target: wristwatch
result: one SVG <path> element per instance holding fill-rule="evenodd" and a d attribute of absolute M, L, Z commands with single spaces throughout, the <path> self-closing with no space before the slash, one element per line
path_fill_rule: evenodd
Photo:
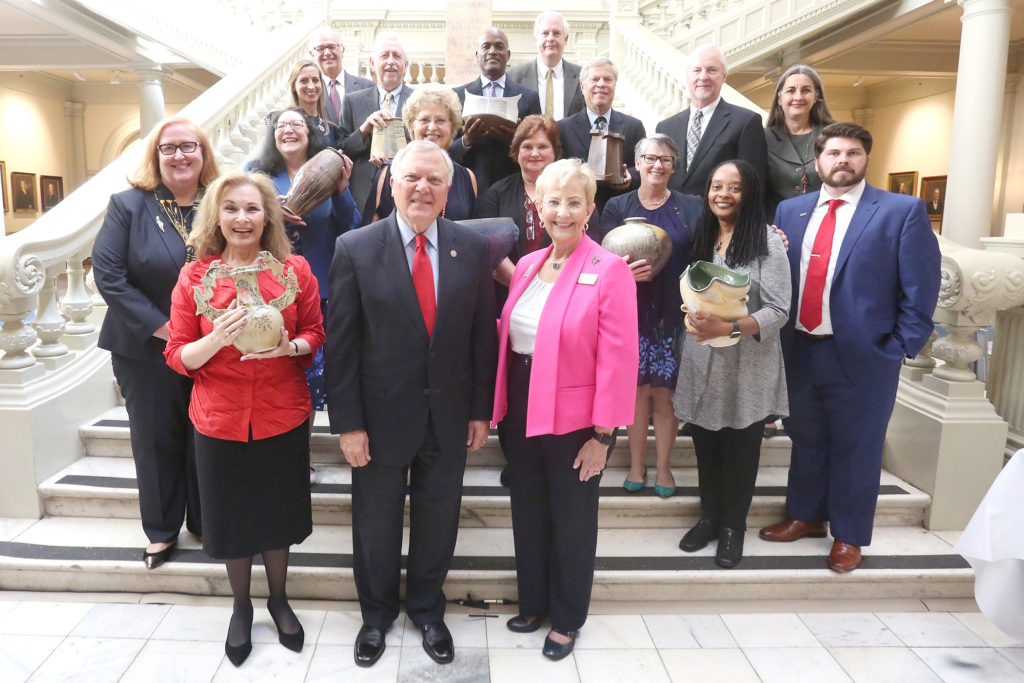
<path fill-rule="evenodd" d="M 739 338 L 742 334 L 738 321 L 732 321 L 732 331 L 729 336 L 731 338 Z"/>
<path fill-rule="evenodd" d="M 592 435 L 593 439 L 603 446 L 609 446 L 613 443 L 615 435 L 614 431 L 610 434 L 604 434 L 597 432 L 595 429 Z"/>

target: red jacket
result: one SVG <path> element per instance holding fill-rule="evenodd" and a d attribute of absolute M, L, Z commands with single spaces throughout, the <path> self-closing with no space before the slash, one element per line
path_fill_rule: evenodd
<path fill-rule="evenodd" d="M 181 347 L 212 332 L 213 325 L 206 317 L 197 315 L 193 291 L 218 255 L 187 264 L 180 272 L 177 284 L 172 292 L 168 342 L 165 353 L 168 365 L 177 372 L 195 378 L 189 414 L 197 431 L 209 437 L 235 441 L 248 441 L 250 430 L 255 441 L 288 432 L 307 420 L 312 407 L 304 367 L 312 364 L 312 354 L 240 362 L 241 353 L 233 346 L 225 346 L 200 368 L 189 372 L 181 362 Z M 302 338 L 308 342 L 314 353 L 325 342 L 317 283 L 306 261 L 299 255 L 286 259 L 285 268 L 294 268 L 300 290 L 294 302 L 281 311 L 290 339 Z M 235 288 L 231 279 L 219 279 L 209 305 L 222 310 L 235 298 Z M 259 274 L 259 290 L 266 302 L 283 293 L 284 288 L 268 270 Z"/>

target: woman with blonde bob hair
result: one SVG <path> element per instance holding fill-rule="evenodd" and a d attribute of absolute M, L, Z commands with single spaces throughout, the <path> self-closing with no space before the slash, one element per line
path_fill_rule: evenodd
<path fill-rule="evenodd" d="M 111 196 L 107 211 L 93 247 L 92 264 L 97 289 L 108 305 L 97 345 L 110 352 L 114 374 L 125 400 L 137 480 L 141 522 L 148 541 L 141 558 L 148 569 L 156 569 L 172 556 L 183 521 L 193 535 L 202 536 L 200 504 L 195 472 L 193 426 L 188 417 L 192 380 L 168 369 L 162 356 L 167 338 L 171 294 L 182 266 L 193 258 L 188 242 L 197 205 L 204 191 L 218 176 L 218 167 L 207 135 L 186 117 L 174 116 L 159 122 L 143 143 L 139 167 L 128 179 L 132 187 Z"/>
<path fill-rule="evenodd" d="M 540 219 L 553 244 L 523 256 L 517 263 L 499 325 L 499 357 L 492 421 L 502 424 L 508 469 L 520 612 L 506 623 L 512 632 L 536 632 L 549 616 L 552 625 L 541 652 L 552 661 L 569 655 L 589 610 L 596 555 L 599 485 L 618 427 L 632 423 L 637 385 L 638 343 L 636 284 L 625 260 L 607 251 L 587 236 L 588 222 L 595 209 L 596 182 L 592 171 L 575 158 L 551 163 L 537 178 L 536 190 Z"/>
<path fill-rule="evenodd" d="M 273 183 L 264 175 L 234 171 L 215 181 L 204 197 L 193 242 L 199 259 L 183 268 L 172 296 L 170 338 L 165 353 L 168 365 L 178 373 L 194 378 L 190 415 L 195 426 L 195 448 L 200 496 L 205 514 L 203 550 L 210 557 L 224 560 L 235 603 L 224 648 L 230 661 L 238 667 L 251 652 L 252 605 L 250 595 L 252 557 L 261 554 L 269 588 L 268 609 L 284 646 L 297 652 L 302 649 L 305 631 L 287 601 L 286 583 L 290 545 L 302 542 L 312 531 L 310 484 L 308 475 L 309 437 L 306 421 L 312 407 L 304 370 L 324 340 L 317 282 L 304 257 L 292 254 Z M 280 311 L 283 321 L 278 344 L 268 351 L 243 354 L 233 345 L 247 324 L 248 310 L 240 288 L 223 272 L 211 288 L 203 281 L 216 263 L 234 269 L 255 266 L 267 251 L 283 264 L 285 273 L 296 277 L 298 288 L 295 300 Z M 257 273 L 258 293 L 266 303 L 283 295 L 288 285 L 267 267 Z M 212 321 L 199 313 L 195 292 L 207 292 L 209 306 L 223 313 Z"/>
<path fill-rule="evenodd" d="M 416 88 L 403 107 L 402 119 L 413 140 L 425 140 L 434 143 L 444 150 L 448 149 L 462 124 L 461 103 L 453 90 L 443 85 L 427 84 Z M 453 181 L 441 216 L 454 221 L 472 219 L 477 190 L 476 178 L 471 170 L 455 162 Z M 375 192 L 368 197 L 363 213 L 363 226 L 386 217 L 395 209 L 390 186 L 391 173 L 390 165 L 379 170 L 374 182 Z"/>

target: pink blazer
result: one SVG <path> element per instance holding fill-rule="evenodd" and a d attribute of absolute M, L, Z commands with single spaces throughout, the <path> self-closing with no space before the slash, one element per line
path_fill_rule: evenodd
<path fill-rule="evenodd" d="M 638 372 L 638 336 L 636 286 L 630 270 L 621 257 L 612 254 L 584 234 L 553 287 L 540 317 L 531 374 L 527 413 L 526 436 L 564 433 L 596 425 L 610 428 L 633 423 Z M 507 410 L 507 359 L 511 351 L 508 339 L 510 315 L 516 303 L 551 251 L 552 246 L 521 257 L 516 267 L 499 324 L 499 358 L 492 423 L 499 424 Z"/>

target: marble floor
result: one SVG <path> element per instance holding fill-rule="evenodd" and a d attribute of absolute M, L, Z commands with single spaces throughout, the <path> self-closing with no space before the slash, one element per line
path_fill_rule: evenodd
<path fill-rule="evenodd" d="M 24 681 L 112 682 L 117 681 L 383 681 L 576 681 L 587 683 L 634 681 L 773 681 L 856 682 L 979 681 L 1024 682 L 1024 645 L 1001 633 L 978 612 L 973 600 L 947 599 L 756 601 L 663 603 L 595 603 L 572 656 L 553 664 L 539 654 L 545 632 L 523 635 L 510 633 L 503 625 L 509 613 L 451 610 L 446 620 L 456 641 L 456 660 L 448 666 L 435 665 L 422 651 L 417 630 L 399 621 L 388 634 L 386 653 L 372 669 L 359 669 L 352 661 L 352 645 L 361 621 L 355 603 L 294 601 L 306 633 L 306 645 L 299 655 L 280 646 L 268 612 L 257 601 L 252 656 L 237 670 L 224 656 L 223 642 L 230 613 L 228 598 L 156 594 L 25 593 L 0 591 L 0 679 L 5 683 Z"/>

